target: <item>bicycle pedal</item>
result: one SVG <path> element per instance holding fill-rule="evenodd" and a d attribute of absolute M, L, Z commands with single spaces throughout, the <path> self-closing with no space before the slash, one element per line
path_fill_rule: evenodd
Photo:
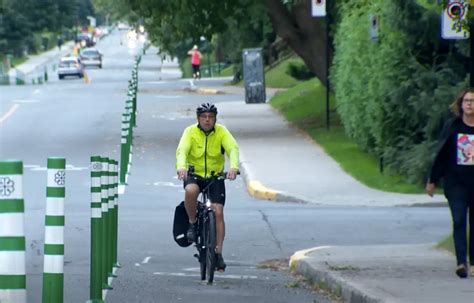
<path fill-rule="evenodd" d="M 194 257 L 198 259 L 199 261 L 199 255 L 198 254 L 194 254 Z"/>

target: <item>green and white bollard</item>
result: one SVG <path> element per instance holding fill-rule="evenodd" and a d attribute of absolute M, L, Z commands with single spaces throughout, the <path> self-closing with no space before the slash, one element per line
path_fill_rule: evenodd
<path fill-rule="evenodd" d="M 114 186 L 114 229 L 113 227 L 114 232 L 113 236 L 114 240 L 113 249 L 113 254 L 114 272 L 112 273 L 115 273 L 117 269 L 121 267 L 118 261 L 118 195 L 118 161 L 114 160 L 113 178 Z"/>
<path fill-rule="evenodd" d="M 107 269 L 108 271 L 109 283 L 107 284 L 111 285 L 111 278 L 115 277 L 113 270 L 114 261 L 113 256 L 114 238 L 115 216 L 114 212 L 115 208 L 114 201 L 115 196 L 114 191 L 114 179 L 113 175 L 114 169 L 114 159 L 108 159 L 108 210 L 108 231 L 109 229 L 107 240 L 107 247 L 108 265 Z"/>
<path fill-rule="evenodd" d="M 44 256 L 43 293 L 42 299 L 44 303 L 48 303 L 53 302 L 62 303 L 64 295 L 64 228 L 65 220 L 64 211 L 65 189 L 65 168 L 66 160 L 63 158 L 48 158 L 47 165 L 47 179 L 46 202 L 45 233 Z"/>
<path fill-rule="evenodd" d="M 0 303 L 26 303 L 26 266 L 24 222 L 23 176 L 23 163 L 20 161 L 13 160 L 9 161 L 0 161 Z"/>
<path fill-rule="evenodd" d="M 128 163 L 129 155 L 129 137 L 130 125 L 129 120 L 130 116 L 126 114 L 123 114 L 122 119 L 121 145 L 120 169 L 120 184 L 122 185 L 126 185 L 126 179 Z"/>
<path fill-rule="evenodd" d="M 101 178 L 101 196 L 102 224 L 102 243 L 101 247 L 102 263 L 102 287 L 105 291 L 107 289 L 112 289 L 108 282 L 108 268 L 109 264 L 108 251 L 108 238 L 110 233 L 108 224 L 109 220 L 108 207 L 108 158 L 101 157 L 102 170 L 100 180 Z"/>
<path fill-rule="evenodd" d="M 90 300 L 87 302 L 94 303 L 102 303 L 102 257 L 101 253 L 102 241 L 102 213 L 101 190 L 101 182 L 102 168 L 101 157 L 97 156 L 92 156 L 91 159 L 91 256 L 90 279 Z"/>
<path fill-rule="evenodd" d="M 130 114 L 130 124 L 132 128 L 135 127 L 136 127 L 136 115 L 133 108 L 134 108 L 133 104 L 133 100 L 132 99 L 128 99 L 126 102 L 126 104 L 125 109 L 126 113 Z"/>
<path fill-rule="evenodd" d="M 127 172 L 126 179 L 126 183 L 128 183 L 128 178 L 130 174 L 132 162 L 133 150 L 133 144 L 130 144 L 129 149 L 130 150 L 128 162 Z"/>

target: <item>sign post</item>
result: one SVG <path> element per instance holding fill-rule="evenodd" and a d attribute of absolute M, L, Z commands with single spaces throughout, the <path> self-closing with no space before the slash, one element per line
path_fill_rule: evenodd
<path fill-rule="evenodd" d="M 470 34 L 470 33 L 474 31 L 474 25 L 472 20 L 467 20 L 469 25 L 469 30 L 462 26 L 467 17 L 469 7 L 474 5 L 474 0 L 449 0 L 449 1 L 441 16 L 441 37 L 444 39 L 454 40 L 463 39 L 470 39 L 470 87 L 474 87 L 474 42 Z"/>
<path fill-rule="evenodd" d="M 469 38 L 469 31 L 462 27 L 461 23 L 466 19 L 469 6 L 469 2 L 462 0 L 450 0 L 446 7 L 443 11 L 441 18 L 441 35 L 443 39 L 465 39 Z"/>
<path fill-rule="evenodd" d="M 326 0 L 311 0 L 311 5 L 312 5 L 311 9 L 312 17 L 326 17 L 326 127 L 328 131 L 330 127 L 330 91 L 329 68 L 329 56 L 330 52 L 329 37 L 329 29 L 330 17 L 326 10 Z"/>

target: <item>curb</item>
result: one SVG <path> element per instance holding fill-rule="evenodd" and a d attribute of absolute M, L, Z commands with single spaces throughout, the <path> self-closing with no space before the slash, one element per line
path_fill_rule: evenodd
<path fill-rule="evenodd" d="M 277 201 L 277 198 L 280 192 L 266 187 L 260 182 L 254 179 L 251 175 L 252 174 L 243 160 L 240 164 L 242 176 L 246 185 L 247 190 L 249 194 L 253 197 L 260 199 L 273 201 Z"/>
<path fill-rule="evenodd" d="M 204 88 L 197 88 L 197 92 L 200 94 L 223 94 L 225 93 L 216 89 Z"/>
<path fill-rule="evenodd" d="M 362 290 L 358 289 L 351 285 L 344 279 L 335 275 L 329 271 L 327 271 L 313 267 L 305 260 L 306 258 L 305 252 L 312 251 L 311 250 L 296 251 L 290 258 L 289 266 L 291 272 L 301 274 L 309 280 L 311 284 L 317 285 L 319 287 L 328 289 L 339 296 L 343 298 L 345 302 L 358 303 L 376 303 L 385 302 L 380 298 L 378 298 L 366 293 Z"/>
<path fill-rule="evenodd" d="M 225 94 L 224 92 L 216 89 L 204 88 L 189 87 L 185 87 L 184 90 L 184 91 L 198 93 L 198 94 L 211 95 L 221 94 Z"/>

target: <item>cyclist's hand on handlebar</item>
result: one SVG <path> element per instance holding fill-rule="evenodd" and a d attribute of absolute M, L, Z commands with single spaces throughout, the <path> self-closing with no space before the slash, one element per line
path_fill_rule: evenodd
<path fill-rule="evenodd" d="M 177 172 L 179 181 L 180 180 L 185 180 L 187 177 L 187 169 L 183 168 L 184 169 L 179 169 Z"/>
<path fill-rule="evenodd" d="M 235 180 L 238 173 L 238 169 L 233 168 L 229 169 L 229 170 L 227 174 L 227 179 L 231 180 Z"/>

